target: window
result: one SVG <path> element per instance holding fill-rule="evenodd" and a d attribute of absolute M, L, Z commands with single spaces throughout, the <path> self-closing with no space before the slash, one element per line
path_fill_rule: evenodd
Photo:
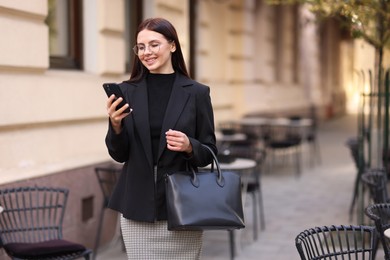
<path fill-rule="evenodd" d="M 190 41 L 189 52 L 189 71 L 190 75 L 192 78 L 196 78 L 197 74 L 196 67 L 196 55 L 195 42 L 197 42 L 196 31 L 197 17 L 197 13 L 198 7 L 197 0 L 189 0 L 189 24 L 190 22 L 189 28 L 190 36 L 189 43 Z"/>
<path fill-rule="evenodd" d="M 82 7 L 82 1 L 76 0 L 49 0 L 48 5 L 49 9 L 47 19 L 45 21 L 49 28 L 49 42 L 50 68 L 73 69 L 82 69 L 82 43 L 81 39 L 82 23 L 81 11 Z"/>
<path fill-rule="evenodd" d="M 132 49 L 136 42 L 135 34 L 139 24 L 141 23 L 143 18 L 142 15 L 142 0 L 127 0 L 125 3 L 125 16 L 126 24 L 125 28 L 126 50 L 126 62 L 125 67 L 127 72 L 131 71 L 133 63 L 132 63 L 135 55 Z"/>

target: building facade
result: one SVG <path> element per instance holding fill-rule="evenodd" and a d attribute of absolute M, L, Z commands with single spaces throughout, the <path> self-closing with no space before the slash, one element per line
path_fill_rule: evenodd
<path fill-rule="evenodd" d="M 374 50 L 364 42 L 350 39 L 341 30 L 337 22 L 333 21 L 320 25 L 315 22 L 314 16 L 303 7 L 295 6 L 269 6 L 262 0 L 68 0 L 0 0 L 0 31 L 2 36 L 0 62 L 0 187 L 11 187 L 31 184 L 69 187 L 70 195 L 65 223 L 64 236 L 92 247 L 97 228 L 97 217 L 101 209 L 101 193 L 94 171 L 94 167 L 112 163 L 104 143 L 108 122 L 106 111 L 106 97 L 102 87 L 103 82 L 120 82 L 128 78 L 133 55 L 131 49 L 135 42 L 134 32 L 140 20 L 150 17 L 165 17 L 174 24 L 178 32 L 187 63 L 194 78 L 210 87 L 216 123 L 237 118 L 250 113 L 267 113 L 291 111 L 305 111 L 311 106 L 315 106 L 319 118 L 326 120 L 356 109 L 356 70 L 372 69 L 374 64 Z M 114 233 L 112 229 L 105 232 L 103 243 Z M 107 218 L 108 223 L 114 224 L 113 218 Z"/>

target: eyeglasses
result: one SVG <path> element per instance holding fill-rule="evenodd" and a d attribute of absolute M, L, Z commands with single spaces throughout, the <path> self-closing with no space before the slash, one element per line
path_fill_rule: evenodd
<path fill-rule="evenodd" d="M 144 55 L 146 48 L 150 51 L 148 52 L 154 53 L 154 54 L 158 53 L 162 44 L 162 43 L 157 42 L 153 42 L 153 43 L 146 45 L 142 44 L 138 44 L 133 47 L 133 50 L 134 52 L 137 56 Z"/>

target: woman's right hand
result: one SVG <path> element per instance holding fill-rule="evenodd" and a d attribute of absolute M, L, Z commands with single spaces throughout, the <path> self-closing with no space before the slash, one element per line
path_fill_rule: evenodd
<path fill-rule="evenodd" d="M 129 104 L 124 105 L 123 107 L 117 110 L 116 109 L 117 106 L 121 103 L 122 99 L 120 96 L 116 101 L 115 99 L 115 95 L 112 95 L 108 98 L 107 103 L 107 112 L 109 116 L 111 124 L 116 134 L 120 133 L 122 129 L 122 124 L 121 126 L 122 119 L 129 115 L 132 111 L 131 107 L 129 113 L 124 113 L 124 112 L 129 106 Z"/>

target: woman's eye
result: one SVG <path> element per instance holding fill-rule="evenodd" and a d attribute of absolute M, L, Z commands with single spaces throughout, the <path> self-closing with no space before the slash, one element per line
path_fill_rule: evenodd
<path fill-rule="evenodd" d="M 155 48 L 159 46 L 159 44 L 158 43 L 154 43 L 150 45 L 152 46 L 150 47 Z"/>

